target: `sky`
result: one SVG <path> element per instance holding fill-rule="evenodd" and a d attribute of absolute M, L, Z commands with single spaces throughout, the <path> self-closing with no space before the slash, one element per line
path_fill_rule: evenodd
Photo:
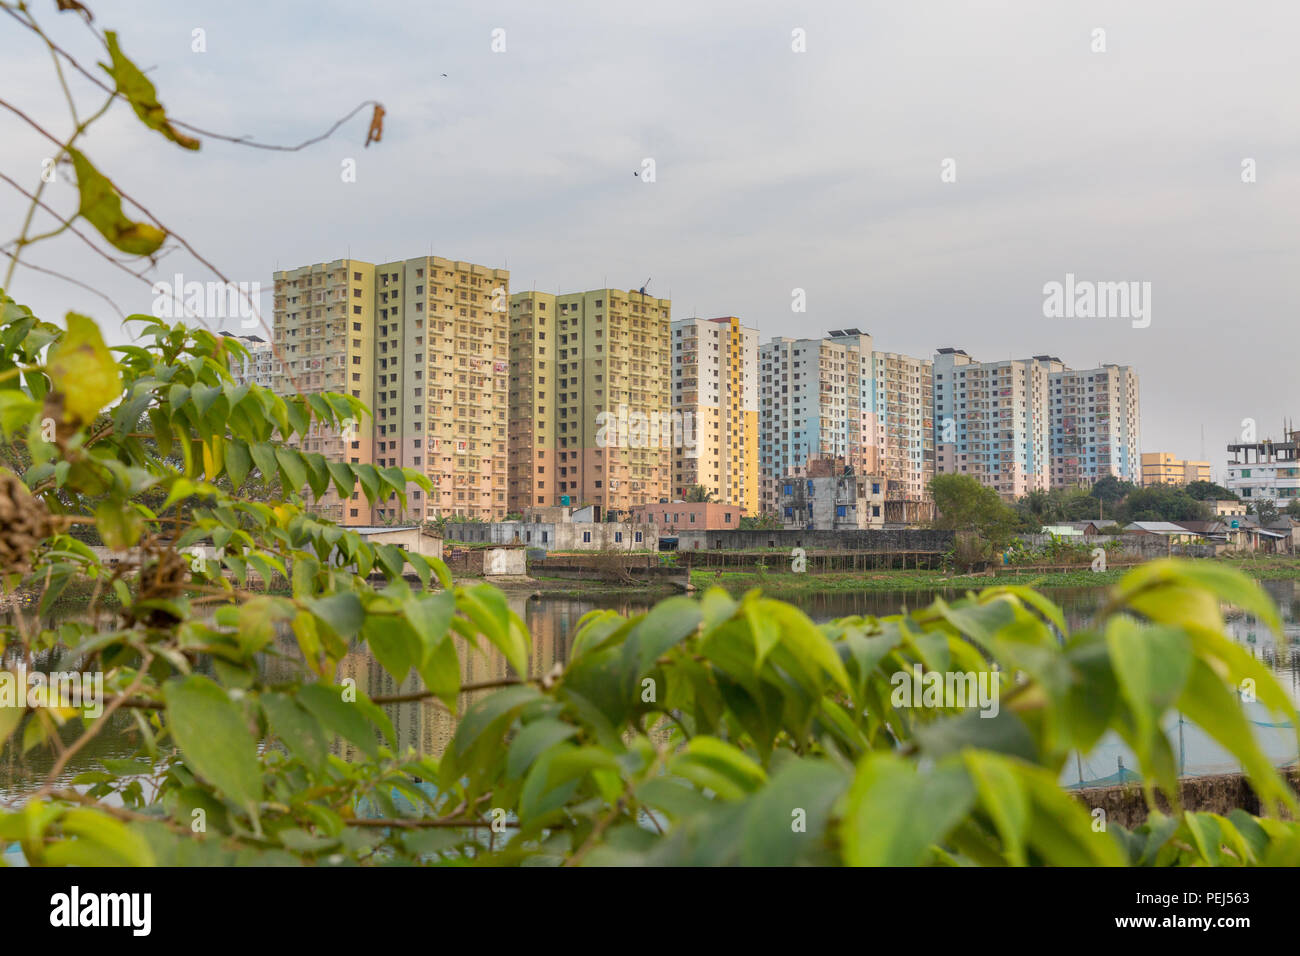
<path fill-rule="evenodd" d="M 234 282 L 261 282 L 268 317 L 272 271 L 347 257 L 376 262 L 433 254 L 511 270 L 511 291 L 641 287 L 673 300 L 673 317 L 737 315 L 767 338 L 856 327 L 873 334 L 877 349 L 928 357 L 939 347 L 957 347 L 984 361 L 1049 353 L 1080 369 L 1107 362 L 1134 365 L 1141 381 L 1142 449 L 1210 460 L 1221 478 L 1228 444 L 1254 419 L 1259 438 L 1280 437 L 1283 418 L 1298 417 L 1296 276 L 1300 276 L 1300 116 L 1299 6 L 1293 2 L 1060 1 L 653 2 L 178 2 L 86 0 L 101 28 L 118 30 L 124 51 L 149 73 L 169 114 L 210 131 L 288 145 L 318 135 L 365 99 L 385 105 L 384 139 L 364 148 L 368 108 L 325 141 L 295 153 L 257 150 L 209 139 L 196 154 L 168 144 L 119 103 L 82 143 L 88 157 Z M 53 322 L 70 309 L 96 316 L 114 341 L 126 341 L 119 314 L 151 311 L 152 292 L 66 234 L 27 250 L 23 261 L 75 276 L 112 300 L 20 266 L 9 293 Z M 0 96 L 63 137 L 72 122 L 46 49 L 9 18 L 0 16 Z M 1045 317 L 1045 284 L 1075 281 L 1151 283 L 1148 317 Z M 34 189 L 50 144 L 0 108 L 0 170 Z M 85 26 L 50 2 L 32 4 L 57 41 L 89 64 L 100 57 Z M 149 277 L 205 281 L 216 277 L 184 250 L 163 256 Z M 27 202 L 0 180 L 0 244 L 17 236 Z M 75 211 L 76 188 L 65 173 L 45 193 L 53 207 Z M 69 82 L 84 110 L 100 104 L 95 87 L 76 75 Z M 794 290 L 803 289 L 807 311 L 793 312 Z"/>

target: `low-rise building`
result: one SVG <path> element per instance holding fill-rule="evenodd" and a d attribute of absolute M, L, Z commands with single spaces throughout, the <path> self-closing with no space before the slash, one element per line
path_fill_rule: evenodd
<path fill-rule="evenodd" d="M 231 356 L 230 371 L 236 384 L 256 384 L 273 390 L 277 387 L 280 373 L 280 361 L 275 357 L 273 345 L 258 335 L 238 335 L 222 331 L 222 335 L 239 342 L 249 352 L 246 356 L 239 358 Z"/>
<path fill-rule="evenodd" d="M 1292 500 L 1300 496 L 1300 456 L 1296 439 L 1297 432 L 1290 431 L 1285 441 L 1269 441 L 1229 444 L 1226 449 L 1232 454 L 1226 470 L 1225 487 L 1247 503 L 1262 499 L 1274 501 L 1278 508 L 1283 508 Z"/>
<path fill-rule="evenodd" d="M 443 539 L 423 529 L 419 526 L 349 526 L 345 530 L 360 535 L 365 543 L 374 547 L 382 545 L 395 545 L 410 554 L 415 554 L 427 558 L 443 558 Z M 404 566 L 404 574 L 414 574 L 416 569 L 408 562 Z M 336 548 L 333 557 L 338 561 L 344 560 L 341 550 Z"/>
<path fill-rule="evenodd" d="M 1167 452 L 1143 453 L 1141 455 L 1142 485 L 1147 487 L 1160 484 L 1187 485 L 1198 481 L 1207 482 L 1211 481 L 1210 462 L 1203 461 L 1182 460 Z"/>
<path fill-rule="evenodd" d="M 1235 499 L 1206 500 L 1204 503 L 1212 509 L 1213 514 L 1217 517 L 1245 516 L 1247 511 L 1245 502 Z"/>
<path fill-rule="evenodd" d="M 630 521 L 635 524 L 653 524 L 658 526 L 660 535 L 671 535 L 683 530 L 728 530 L 739 529 L 744 509 L 738 506 L 715 502 L 692 502 L 676 501 L 636 506 L 630 509 Z"/>
<path fill-rule="evenodd" d="M 1171 542 L 1182 544 L 1191 543 L 1198 535 L 1179 524 L 1161 521 L 1139 521 L 1128 524 L 1124 528 L 1125 534 L 1132 534 L 1165 538 Z"/>
<path fill-rule="evenodd" d="M 1116 534 L 1121 533 L 1121 528 L 1115 520 L 1098 520 L 1089 521 L 1077 521 L 1059 522 L 1055 524 L 1043 526 L 1041 533 L 1046 534 L 1054 534 L 1058 536 L 1089 536 Z"/>
<path fill-rule="evenodd" d="M 546 551 L 626 551 L 657 550 L 659 529 L 652 523 L 595 521 L 593 506 L 573 511 L 560 505 L 526 511 L 522 519 L 490 522 L 447 523 L 444 532 L 447 539 L 458 542 L 503 545 L 521 545 Z"/>
<path fill-rule="evenodd" d="M 778 508 L 785 530 L 851 530 L 882 529 L 885 524 L 885 478 L 878 476 L 858 476 L 848 474 L 839 476 L 787 477 L 781 483 Z"/>

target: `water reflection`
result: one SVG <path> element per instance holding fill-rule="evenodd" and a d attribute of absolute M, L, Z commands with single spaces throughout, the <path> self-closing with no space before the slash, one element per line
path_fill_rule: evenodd
<path fill-rule="evenodd" d="M 609 608 L 628 615 L 647 610 L 651 602 L 633 598 L 611 599 L 532 598 L 515 594 L 510 596 L 511 607 L 524 618 L 532 635 L 530 673 L 538 676 L 567 661 L 570 641 L 578 620 L 594 608 Z M 1232 638 L 1273 671 L 1294 701 L 1300 703 L 1300 599 L 1295 581 L 1262 582 L 1281 610 L 1286 630 L 1280 641 L 1252 615 L 1233 613 L 1227 621 Z M 849 615 L 885 615 L 925 606 L 937 596 L 953 599 L 962 592 L 872 592 L 831 592 L 782 596 L 820 622 Z M 441 754 L 454 733 L 457 717 L 437 701 L 425 700 L 385 705 L 396 732 L 399 752 L 411 748 L 422 754 Z M 1061 779 L 1065 786 L 1093 785 L 1132 779 L 1135 760 L 1117 738 L 1107 736 L 1091 754 L 1071 759 Z M 101 768 L 100 760 L 131 757 L 139 742 L 134 715 L 119 712 L 91 743 L 70 762 L 61 782 L 66 784 L 79 773 Z M 1225 752 L 1199 730 L 1171 715 L 1167 728 L 1183 773 L 1191 775 L 1239 770 Z M 19 740 L 11 740 L 0 753 L 0 801 L 7 802 L 39 786 L 54 760 L 47 747 L 22 754 Z M 419 678 L 413 673 L 399 685 L 363 646 L 355 646 L 340 665 L 338 678 L 351 678 L 371 698 L 420 691 Z M 1278 766 L 1297 760 L 1295 732 L 1280 725 L 1258 704 L 1247 704 L 1247 711 L 1266 751 Z M 1072 629 L 1085 627 L 1106 596 L 1097 588 L 1052 589 L 1049 596 L 1061 606 Z M 462 684 L 474 684 L 512 676 L 503 657 L 491 648 L 486 655 L 459 646 Z M 263 670 L 270 680 L 290 678 L 298 652 L 291 635 L 278 637 L 280 654 L 267 655 Z M 354 757 L 354 745 L 342 740 L 335 742 L 335 752 L 346 759 Z M 481 692 L 459 696 L 457 713 L 462 713 Z M 80 727 L 75 722 L 64 734 L 69 740 Z"/>

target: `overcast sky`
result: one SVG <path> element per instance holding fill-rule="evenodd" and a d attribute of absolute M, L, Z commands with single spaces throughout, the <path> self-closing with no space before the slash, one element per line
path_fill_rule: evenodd
<path fill-rule="evenodd" d="M 272 271 L 346 256 L 382 262 L 429 253 L 511 269 L 512 290 L 642 286 L 673 300 L 673 317 L 737 315 L 763 335 L 813 335 L 853 325 L 874 334 L 877 349 L 925 356 L 951 345 L 987 360 L 1050 352 L 1078 369 L 1109 361 L 1134 365 L 1141 379 L 1143 449 L 1211 459 L 1217 477 L 1245 417 L 1276 438 L 1283 416 L 1298 416 L 1296 279 L 1300 276 L 1299 6 L 1293 2 L 933 2 L 717 2 L 206 2 L 88 2 L 102 27 L 119 30 L 125 51 L 150 73 L 170 114 L 211 130 L 289 144 L 319 133 L 366 98 L 387 107 L 384 141 L 363 149 L 368 110 L 325 142 L 298 153 L 271 153 L 209 140 L 197 155 L 166 144 L 120 104 L 83 144 L 87 155 L 234 280 L 263 282 L 267 314 Z M 69 120 L 46 51 L 7 17 L 0 20 L 0 95 L 65 135 Z M 1044 285 L 1070 273 L 1082 280 L 1151 282 L 1151 321 L 1043 317 Z M 73 273 L 107 294 L 126 312 L 150 312 L 152 294 L 66 236 L 28 252 L 31 263 Z M 23 269 L 11 293 L 53 321 L 72 308 L 116 326 L 111 306 L 88 292 Z M 11 115 L 0 111 L 0 169 L 32 188 L 50 148 Z M 51 1 L 33 5 L 69 49 L 93 57 L 89 34 Z M 1 242 L 16 236 L 25 203 L 0 191 Z M 211 278 L 182 252 L 159 262 L 159 277 Z M 46 195 L 62 209 L 76 209 L 75 187 L 59 182 Z M 794 288 L 806 290 L 807 313 L 791 312 Z M 90 105 L 94 88 L 76 78 L 72 88 Z M 356 160 L 356 182 L 341 181 L 344 160 Z M 192 52 L 194 29 L 205 30 L 206 53 Z M 1242 183 L 1244 159 L 1254 160 L 1257 182 Z M 942 182 L 942 162 L 955 160 L 956 182 Z M 792 50 L 794 29 L 806 31 L 806 53 Z M 652 157 L 656 182 L 633 175 Z M 505 52 L 492 52 L 495 29 L 504 29 Z"/>

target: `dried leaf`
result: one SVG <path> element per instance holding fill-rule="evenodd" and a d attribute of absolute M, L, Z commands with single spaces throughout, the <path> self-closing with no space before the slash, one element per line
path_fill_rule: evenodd
<path fill-rule="evenodd" d="M 364 147 L 368 147 L 371 142 L 377 142 L 381 141 L 383 132 L 383 119 L 386 111 L 381 105 L 375 104 L 371 122 Z"/>

